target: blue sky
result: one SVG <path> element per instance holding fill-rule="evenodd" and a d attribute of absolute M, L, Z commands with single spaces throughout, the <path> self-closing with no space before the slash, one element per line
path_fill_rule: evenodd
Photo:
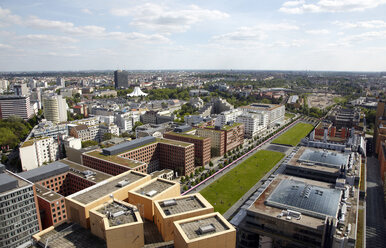
<path fill-rule="evenodd" d="M 69 0 L 41 1 L 1 0 L 0 5 L 0 71 L 66 70 L 111 69 L 223 69 L 322 70 L 386 71 L 386 0 L 292 0 L 288 1 L 268 0 L 219 0 L 191 0 L 126 1 L 116 0 Z"/>

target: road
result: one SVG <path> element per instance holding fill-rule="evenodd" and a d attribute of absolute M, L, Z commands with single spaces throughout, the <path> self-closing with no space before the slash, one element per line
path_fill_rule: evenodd
<path fill-rule="evenodd" d="M 367 157 L 367 186 L 366 209 L 366 247 L 372 248 L 375 247 L 386 247 L 386 236 L 384 208 L 384 199 L 383 188 L 379 170 L 379 164 L 378 160 L 374 157 Z"/>

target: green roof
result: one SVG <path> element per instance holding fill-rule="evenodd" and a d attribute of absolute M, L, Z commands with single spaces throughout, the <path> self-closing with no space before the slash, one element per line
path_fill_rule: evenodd
<path fill-rule="evenodd" d="M 118 156 L 120 155 L 110 155 L 112 156 L 105 155 L 99 150 L 96 150 L 86 153 L 87 155 L 98 158 L 115 163 L 125 166 L 129 167 L 130 168 L 134 168 L 144 163 L 142 162 L 137 162 L 133 160 L 121 157 Z"/>
<path fill-rule="evenodd" d="M 25 141 L 21 146 L 22 147 L 26 147 L 30 146 L 34 144 L 34 140 L 27 140 L 29 141 Z"/>
<path fill-rule="evenodd" d="M 205 137 L 200 136 L 184 133 L 184 132 L 182 133 L 170 132 L 170 134 L 177 136 L 189 138 L 203 140 L 207 138 Z"/>
<path fill-rule="evenodd" d="M 192 145 L 194 144 L 190 143 L 179 141 L 168 139 L 161 139 L 157 138 L 157 142 L 167 144 L 173 145 L 177 145 L 185 147 L 187 147 L 191 145 Z"/>
<path fill-rule="evenodd" d="M 230 125 L 225 125 L 220 129 L 225 130 L 226 130 L 226 131 L 232 128 L 243 124 L 239 123 L 234 123 Z"/>

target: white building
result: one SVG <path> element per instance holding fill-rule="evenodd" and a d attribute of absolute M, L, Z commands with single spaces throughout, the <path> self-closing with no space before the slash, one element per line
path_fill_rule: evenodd
<path fill-rule="evenodd" d="M 248 138 L 252 138 L 256 136 L 260 133 L 266 130 L 267 126 L 268 118 L 268 114 L 262 114 L 248 113 L 244 113 L 241 115 L 237 116 L 236 121 L 238 123 L 243 123 L 245 126 L 245 136 Z"/>
<path fill-rule="evenodd" d="M 79 138 L 77 138 L 69 136 L 63 139 L 63 142 L 66 147 L 68 147 L 76 149 L 81 149 L 82 147 L 81 143 L 81 139 Z"/>
<path fill-rule="evenodd" d="M 241 110 L 237 109 L 233 109 L 231 110 L 225 111 L 218 115 L 215 121 L 215 125 L 218 126 L 222 126 L 227 124 L 228 122 L 233 121 L 235 122 L 237 117 L 243 113 Z"/>
<path fill-rule="evenodd" d="M 34 113 L 30 103 L 30 97 L 28 96 L 2 95 L 4 96 L 0 96 L 0 119 L 5 119 L 13 115 L 18 116 L 25 120 L 27 120 L 32 117 Z"/>
<path fill-rule="evenodd" d="M 115 123 L 121 130 L 121 132 L 132 131 L 132 129 L 136 122 L 138 122 L 140 119 L 140 115 L 132 112 L 127 113 L 117 114 L 115 117 Z"/>
<path fill-rule="evenodd" d="M 54 138 L 50 137 L 43 137 L 41 138 L 37 138 L 28 140 L 23 143 L 19 149 L 21 162 L 22 166 L 22 170 L 25 171 L 33 169 L 41 166 L 45 163 L 49 163 L 55 161 L 59 158 L 59 147 L 57 142 Z"/>
<path fill-rule="evenodd" d="M 58 123 L 67 121 L 67 104 L 65 99 L 63 99 L 61 95 L 48 95 L 43 97 L 43 104 L 44 116 L 48 121 L 52 121 L 54 123 Z"/>
<path fill-rule="evenodd" d="M 239 108 L 241 110 L 246 113 L 250 112 L 253 113 L 264 114 L 268 114 L 268 127 L 272 126 L 276 123 L 282 122 L 284 121 L 285 111 L 285 106 L 280 104 L 271 104 L 255 103 L 248 106 L 243 106 Z"/>
<path fill-rule="evenodd" d="M 113 124 L 109 124 L 101 123 L 99 127 L 100 134 L 100 138 L 103 139 L 103 135 L 106 133 L 111 133 L 112 135 L 119 136 L 119 127 L 117 125 Z"/>

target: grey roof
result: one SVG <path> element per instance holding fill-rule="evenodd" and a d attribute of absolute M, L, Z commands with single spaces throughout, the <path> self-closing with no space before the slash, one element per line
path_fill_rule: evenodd
<path fill-rule="evenodd" d="M 13 189 L 18 187 L 18 182 L 16 178 L 10 176 L 10 175 L 3 173 L 1 173 L 0 176 L 0 193 Z"/>
<path fill-rule="evenodd" d="M 109 147 L 102 150 L 104 155 L 115 155 L 126 151 L 140 146 L 145 145 L 149 143 L 157 141 L 156 140 L 156 138 L 152 136 L 147 136 L 145 137 L 133 140 L 128 142 L 124 142 L 120 144 Z"/>
<path fill-rule="evenodd" d="M 317 218 L 323 219 L 327 216 L 337 217 L 338 210 L 342 193 L 341 190 L 335 189 L 325 188 L 313 185 L 307 184 L 304 182 L 294 180 L 284 179 L 280 183 L 271 194 L 266 201 L 266 204 L 272 206 L 283 209 L 288 209 L 301 212 L 302 213 Z"/>
<path fill-rule="evenodd" d="M 348 156 L 347 154 L 343 154 L 332 152 L 317 150 L 305 149 L 302 155 L 300 156 L 299 161 L 302 162 L 311 162 L 320 165 L 324 165 L 324 166 L 340 168 L 342 165 L 346 165 L 348 161 Z"/>
<path fill-rule="evenodd" d="M 17 174 L 20 176 L 30 181 L 35 182 L 43 180 L 53 176 L 61 174 L 66 172 L 69 170 L 69 166 L 66 164 L 59 161 L 54 162 L 47 165 L 43 166 L 24 172 Z"/>
<path fill-rule="evenodd" d="M 182 126 L 176 127 L 174 130 L 174 132 L 178 132 L 179 133 L 189 131 L 193 128 L 189 125 L 184 125 Z"/>

